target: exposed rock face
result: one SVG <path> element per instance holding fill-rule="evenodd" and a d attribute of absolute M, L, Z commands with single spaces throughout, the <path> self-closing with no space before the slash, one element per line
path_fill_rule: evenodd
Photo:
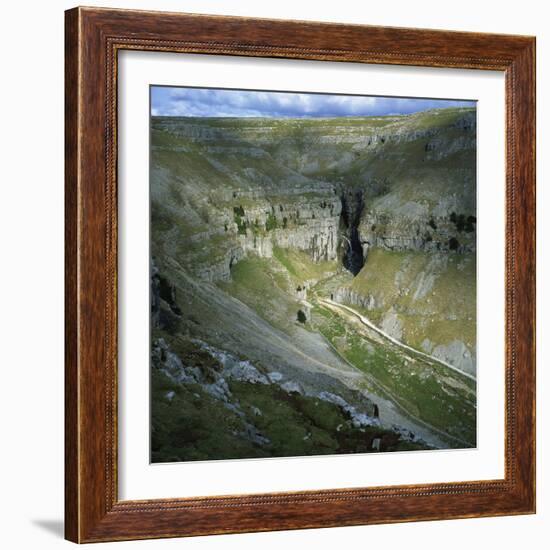
<path fill-rule="evenodd" d="M 171 236 L 173 243 L 184 237 L 198 246 L 208 240 L 214 241 L 219 256 L 205 258 L 187 247 L 184 259 L 190 270 L 209 281 L 230 280 L 230 267 L 248 254 L 271 258 L 274 246 L 308 251 L 314 261 L 333 260 L 340 256 L 346 269 L 355 274 L 361 269 L 370 247 L 381 247 L 391 250 L 448 250 L 461 253 L 475 250 L 475 111 L 457 110 L 450 115 L 444 111 L 432 111 L 428 124 L 421 116 L 368 118 L 361 124 L 348 124 L 344 118 L 337 124 L 330 120 L 202 119 L 165 117 L 153 119 L 153 158 L 163 156 L 161 163 L 153 162 L 152 173 L 155 180 L 153 206 L 165 211 L 158 215 L 185 219 L 185 228 L 176 221 Z M 167 158 L 190 168 L 186 171 L 166 172 Z"/>
<path fill-rule="evenodd" d="M 359 229 L 362 239 L 370 246 L 384 248 L 388 250 L 420 250 L 428 252 L 445 251 L 462 253 L 475 251 L 475 216 L 461 214 L 457 215 L 454 210 L 441 217 L 434 216 L 426 207 L 412 203 L 406 204 L 401 208 L 407 212 L 402 215 L 397 212 L 394 216 L 385 212 L 367 211 L 362 219 Z M 463 222 L 458 222 L 460 229 L 457 228 L 457 223 L 453 223 L 453 219 L 463 219 Z"/>
<path fill-rule="evenodd" d="M 232 246 L 226 250 L 220 258 L 209 264 L 204 264 L 197 262 L 191 270 L 197 274 L 199 278 L 210 282 L 221 281 L 229 281 L 231 277 L 231 267 L 246 255 L 246 248 L 242 246 Z M 271 255 L 265 254 L 265 258 Z M 261 250 L 264 247 L 258 246 Z"/>
<path fill-rule="evenodd" d="M 382 320 L 381 325 L 382 330 L 394 338 L 398 340 L 402 340 L 403 334 L 402 326 L 402 322 L 398 316 L 394 311 L 390 310 L 384 316 Z"/>
<path fill-rule="evenodd" d="M 336 197 L 330 196 L 319 201 L 311 202 L 298 199 L 291 206 L 261 201 L 261 205 L 250 208 L 242 208 L 244 215 L 238 218 L 234 228 L 239 234 L 239 241 L 244 251 L 255 253 L 261 257 L 272 257 L 273 246 L 296 249 L 310 253 L 314 262 L 336 260 L 339 240 L 338 230 L 341 210 L 341 203 Z"/>
<path fill-rule="evenodd" d="M 476 256 L 476 112 L 470 109 L 448 109 L 407 116 L 332 119 L 296 120 L 250 119 L 152 118 L 152 218 L 156 228 L 152 243 L 154 254 L 175 258 L 181 267 L 197 278 L 211 282 L 231 282 L 233 266 L 247 257 L 273 258 L 279 248 L 305 252 L 315 262 L 340 260 L 342 267 L 362 281 L 335 290 L 333 299 L 367 309 L 389 333 L 417 347 L 427 337 L 452 364 L 475 365 L 475 344 L 472 339 L 461 341 L 467 354 L 453 343 L 451 322 L 475 325 L 475 318 L 459 304 L 438 300 L 437 292 L 453 292 L 454 279 L 446 277 L 447 259 Z M 400 291 L 397 296 L 387 290 L 388 281 L 376 280 L 369 262 L 377 250 L 406 255 L 413 264 L 417 253 L 436 258 L 437 267 L 428 265 L 411 280 L 399 276 L 404 267 L 391 274 L 392 285 Z M 168 327 L 178 324 L 177 296 L 167 292 L 160 296 L 160 279 L 154 293 L 153 324 Z M 449 328 L 435 336 L 429 318 L 439 325 L 443 320 Z M 475 268 L 463 272 L 475 290 Z M 306 300 L 306 293 L 301 289 L 296 298 Z M 400 301 L 400 308 L 392 308 L 396 300 Z"/>
<path fill-rule="evenodd" d="M 191 374 L 186 372 L 182 362 L 178 356 L 170 350 L 168 345 L 162 337 L 154 342 L 151 351 L 151 356 L 154 368 L 162 369 L 173 381 L 182 382 L 194 381 L 195 379 Z"/>
<path fill-rule="evenodd" d="M 415 442 L 414 449 L 427 449 L 431 447 L 408 430 L 390 423 L 383 425 L 380 420 L 378 407 L 367 401 L 357 402 L 328 390 L 308 390 L 294 380 L 285 379 L 284 375 L 274 370 L 266 376 L 260 367 L 198 340 L 182 339 L 178 337 L 168 343 L 162 338 L 153 339 L 152 358 L 153 365 L 152 382 L 153 394 L 151 450 L 153 462 L 277 456 L 304 456 L 318 454 L 403 450 L 410 449 L 410 443 Z M 183 345 L 186 351 L 179 356 L 173 349 Z"/>
<path fill-rule="evenodd" d="M 229 388 L 227 380 L 231 379 L 251 384 L 275 385 L 288 394 L 297 394 L 317 398 L 336 405 L 342 409 L 349 417 L 353 426 L 359 428 L 366 426 L 380 426 L 380 421 L 375 416 L 376 406 L 366 400 L 364 410 L 359 410 L 340 396 L 326 391 L 306 391 L 299 382 L 284 379 L 282 373 L 274 372 L 265 375 L 248 360 L 240 360 L 231 354 L 213 347 L 203 342 L 198 341 L 194 342 L 216 361 L 213 365 L 201 368 L 184 364 L 177 354 L 173 352 L 163 338 L 153 341 L 152 356 L 153 367 L 160 370 L 172 380 L 180 384 L 200 384 L 201 388 L 233 412 L 244 418 L 245 415 Z M 269 440 L 262 435 L 254 425 L 247 422 L 242 435 L 261 445 L 269 444 Z M 165 397 L 169 402 L 175 397 L 175 391 L 166 393 Z M 255 416 L 262 416 L 262 411 L 256 408 L 253 412 Z"/>
<path fill-rule="evenodd" d="M 367 255 L 368 243 L 362 236 L 359 226 L 364 207 L 364 197 L 362 189 L 344 189 L 341 194 L 342 210 L 342 219 L 344 247 L 343 264 L 346 269 L 356 275 L 362 268 Z"/>
<path fill-rule="evenodd" d="M 339 200 L 330 194 L 327 198 L 311 203 L 297 203 L 290 206 L 276 203 L 263 199 L 258 199 L 253 207 L 236 206 L 230 209 L 234 219 L 230 222 L 225 221 L 216 233 L 210 233 L 207 238 L 220 239 L 220 256 L 204 263 L 200 261 L 195 263 L 190 262 L 190 268 L 201 278 L 212 282 L 230 280 L 232 266 L 244 257 L 251 254 L 264 258 L 272 258 L 274 247 L 298 250 L 308 253 L 314 262 L 336 260 L 338 256 L 341 204 Z M 226 220 L 229 214 L 229 210 L 220 215 L 220 219 Z"/>
<path fill-rule="evenodd" d="M 475 328 L 476 280 L 476 262 L 474 253 L 453 253 L 442 251 L 434 252 L 428 255 L 421 251 L 392 251 L 381 248 L 374 248 L 363 270 L 349 283 L 336 289 L 333 293 L 333 300 L 365 310 L 366 316 L 392 337 L 443 360 L 470 374 L 476 374 L 476 335 Z"/>
<path fill-rule="evenodd" d="M 333 295 L 333 299 L 334 301 L 367 309 L 373 309 L 377 307 L 376 301 L 373 295 L 365 295 L 354 290 L 347 286 L 337 288 Z"/>
<path fill-rule="evenodd" d="M 439 345 L 435 346 L 427 338 L 423 343 L 422 347 L 426 352 L 431 354 L 435 357 L 451 364 L 463 371 L 472 374 L 476 374 L 475 353 L 475 348 L 471 351 L 461 340 L 454 340 L 447 345 Z"/>
<path fill-rule="evenodd" d="M 344 411 L 348 413 L 352 420 L 353 425 L 356 427 L 380 425 L 379 420 L 373 416 L 373 411 L 370 415 L 359 411 L 354 407 L 348 404 L 344 399 L 337 395 L 327 392 L 320 392 L 319 397 L 324 400 L 331 402 L 341 407 Z"/>

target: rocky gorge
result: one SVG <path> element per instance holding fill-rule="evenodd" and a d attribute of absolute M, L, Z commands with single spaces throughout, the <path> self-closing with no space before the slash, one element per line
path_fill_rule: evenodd
<path fill-rule="evenodd" d="M 348 363 L 356 367 L 353 323 L 346 318 L 343 331 L 316 300 L 320 296 L 356 308 L 391 337 L 475 377 L 476 209 L 476 110 L 454 107 L 402 116 L 313 119 L 152 117 L 151 193 L 152 313 L 156 341 L 186 342 L 190 348 L 200 342 L 245 361 L 268 376 L 278 372 L 285 381 L 292 381 L 303 398 L 327 401 L 323 396 L 337 395 L 347 404 L 338 409 L 352 418 L 348 408 L 370 410 L 371 417 L 392 394 L 386 381 L 373 399 L 376 383 L 361 379 Z M 393 350 L 383 361 L 401 361 L 414 366 L 419 359 L 402 357 L 402 350 Z M 415 428 L 418 434 L 428 415 L 414 408 Z M 385 344 L 369 332 L 374 355 Z M 186 379 L 188 384 L 204 385 L 204 380 Z M 380 428 L 392 429 L 382 416 Z M 452 437 L 465 438 L 462 427 Z M 175 384 L 167 368 L 161 372 Z"/>

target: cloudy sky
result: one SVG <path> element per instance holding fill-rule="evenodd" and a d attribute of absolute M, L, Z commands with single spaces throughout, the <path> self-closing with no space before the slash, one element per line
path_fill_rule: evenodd
<path fill-rule="evenodd" d="M 475 106 L 475 102 L 467 101 L 363 96 L 355 96 L 303 93 L 294 93 L 193 88 L 167 87 L 151 86 L 151 111 L 153 116 L 240 117 L 320 117 L 343 116 L 363 116 L 397 114 L 407 114 L 428 109 L 456 106 Z"/>

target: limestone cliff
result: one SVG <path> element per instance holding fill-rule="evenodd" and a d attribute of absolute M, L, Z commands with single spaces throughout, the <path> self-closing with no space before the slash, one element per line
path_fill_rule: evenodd
<path fill-rule="evenodd" d="M 181 267 L 201 280 L 220 283 L 232 281 L 232 271 L 241 260 L 251 257 L 271 259 L 277 249 L 302 251 L 315 263 L 337 261 L 341 269 L 355 275 L 335 289 L 335 298 L 365 309 L 376 322 L 415 347 L 426 350 L 471 372 L 475 372 L 476 116 L 473 109 L 445 109 L 404 116 L 315 119 L 252 119 L 152 117 L 151 191 L 152 195 L 152 251 L 154 256 L 175 258 Z"/>

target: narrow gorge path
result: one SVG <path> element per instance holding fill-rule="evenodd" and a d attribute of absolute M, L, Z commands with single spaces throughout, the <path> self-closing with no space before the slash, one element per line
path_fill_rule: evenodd
<path fill-rule="evenodd" d="M 443 366 L 475 382 L 476 381 L 476 377 L 459 369 L 456 367 L 442 360 L 418 350 L 396 339 L 378 327 L 367 318 L 348 306 L 335 302 L 327 298 L 316 297 L 318 301 L 326 306 L 341 310 L 345 310 L 353 315 L 360 320 L 360 322 L 394 344 L 406 350 Z"/>

